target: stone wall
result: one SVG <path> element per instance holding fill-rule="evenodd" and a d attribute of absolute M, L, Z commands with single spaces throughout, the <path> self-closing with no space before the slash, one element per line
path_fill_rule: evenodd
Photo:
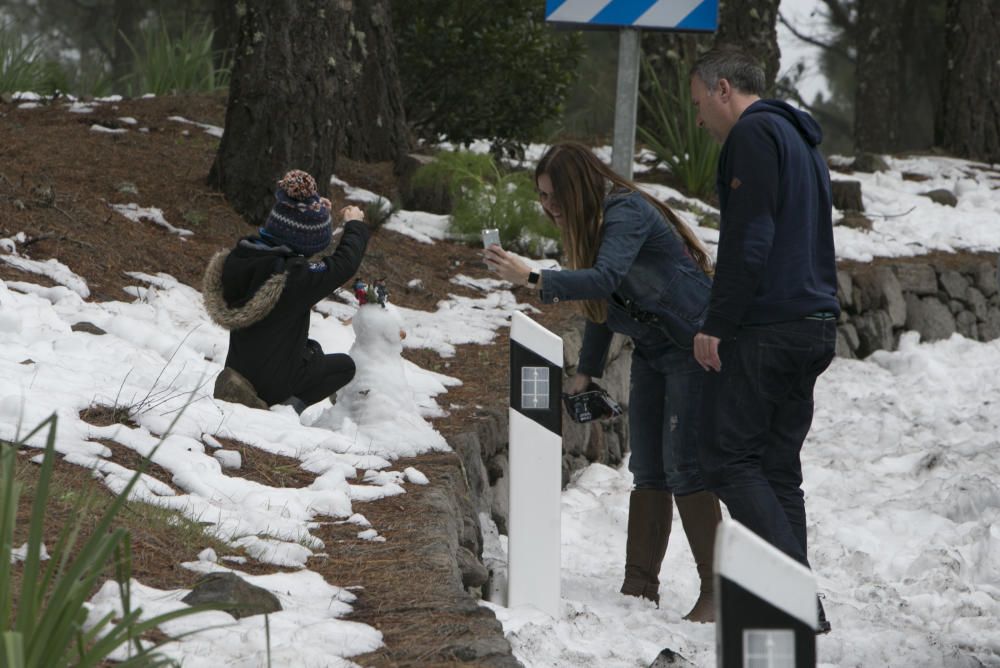
<path fill-rule="evenodd" d="M 482 410 L 473 415 L 468 430 L 451 438 L 449 443 L 462 459 L 472 496 L 477 500 L 477 513 L 492 518 L 501 533 L 507 534 L 509 465 L 508 454 L 508 418 L 505 410 Z M 586 424 L 573 423 L 563 410 L 563 439 L 562 486 L 567 484 L 573 472 L 595 462 L 613 466 L 619 466 L 628 448 L 628 427 L 625 418 Z M 616 335 L 613 341 L 604 375 L 598 382 L 624 407 L 627 402 L 632 345 L 629 339 Z M 564 362 L 568 374 L 574 373 L 582 338 L 583 320 L 579 320 L 561 335 L 564 342 Z"/>
<path fill-rule="evenodd" d="M 877 350 L 894 350 L 903 331 L 918 331 L 923 342 L 948 338 L 956 332 L 970 339 L 986 341 L 1000 337 L 1000 292 L 997 278 L 997 258 L 994 254 L 941 255 L 914 258 L 878 259 L 870 263 L 842 263 L 838 271 L 838 296 L 842 309 L 838 330 L 837 355 L 850 358 L 863 358 Z"/>

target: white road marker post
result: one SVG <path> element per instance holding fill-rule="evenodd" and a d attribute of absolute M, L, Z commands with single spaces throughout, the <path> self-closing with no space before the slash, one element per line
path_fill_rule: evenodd
<path fill-rule="evenodd" d="M 560 616 L 560 594 L 562 443 L 561 427 L 562 419 L 561 392 L 563 365 L 562 339 L 518 311 L 512 316 L 510 350 L 509 461 L 508 578 L 507 606 L 531 605 L 556 618 Z"/>
<path fill-rule="evenodd" d="M 812 572 L 752 532 L 739 522 L 727 519 L 718 525 L 715 554 L 715 587 L 717 666 L 721 668 L 805 668 L 816 665 L 816 645 L 815 634 L 818 624 L 817 586 Z"/>

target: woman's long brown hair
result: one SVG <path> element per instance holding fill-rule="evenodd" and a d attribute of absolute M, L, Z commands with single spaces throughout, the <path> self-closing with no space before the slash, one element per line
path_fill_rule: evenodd
<path fill-rule="evenodd" d="M 711 275 L 712 263 L 705 248 L 691 230 L 667 205 L 639 189 L 635 183 L 618 175 L 597 158 L 587 146 L 576 142 L 565 142 L 551 146 L 539 161 L 535 171 L 535 182 L 542 173 L 548 175 L 552 183 L 553 192 L 551 196 L 562 211 L 563 225 L 559 225 L 570 269 L 581 269 L 593 267 L 600 247 L 604 200 L 611 191 L 638 192 L 668 220 L 681 236 L 692 258 L 705 273 Z M 582 303 L 582 310 L 589 320 L 600 323 L 607 319 L 607 305 L 605 300 L 587 300 Z"/>

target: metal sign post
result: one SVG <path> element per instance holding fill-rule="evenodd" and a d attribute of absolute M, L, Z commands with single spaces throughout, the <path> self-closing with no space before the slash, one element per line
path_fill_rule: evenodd
<path fill-rule="evenodd" d="M 612 169 L 622 176 L 631 179 L 635 145 L 640 50 L 640 28 L 685 32 L 713 32 L 717 29 L 719 0 L 546 0 L 546 21 L 556 24 L 564 24 L 592 28 L 619 28 L 619 53 L 613 142 Z"/>
<path fill-rule="evenodd" d="M 563 348 L 562 339 L 521 313 L 514 312 L 511 325 L 510 360 L 509 458 L 508 582 L 507 606 L 531 605 L 555 617 L 560 615 L 561 530 L 560 525 L 562 472 L 561 391 L 563 364 Z"/>
<path fill-rule="evenodd" d="M 636 129 L 640 51 L 640 30 L 633 28 L 622 28 L 619 32 L 619 44 L 616 100 L 613 138 L 612 169 L 627 179 L 632 180 Z"/>

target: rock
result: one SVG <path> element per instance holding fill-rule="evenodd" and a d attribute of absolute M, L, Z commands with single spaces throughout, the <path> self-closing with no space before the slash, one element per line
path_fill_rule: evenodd
<path fill-rule="evenodd" d="M 221 400 L 244 405 L 249 407 L 267 410 L 267 404 L 257 396 L 256 392 L 251 383 L 244 377 L 233 369 L 226 367 L 218 376 L 214 386 L 213 397 Z"/>
<path fill-rule="evenodd" d="M 985 322 L 978 324 L 978 331 L 980 336 L 980 340 L 985 341 L 989 341 L 1000 338 L 1000 308 L 996 307 L 990 307 Z"/>
<path fill-rule="evenodd" d="M 853 351 L 857 349 L 860 341 L 857 331 L 854 325 L 850 323 L 844 323 L 838 327 L 838 333 L 843 335 L 847 344 L 850 348 Z"/>
<path fill-rule="evenodd" d="M 98 336 L 106 334 L 106 331 L 99 327 L 87 321 L 82 321 L 76 323 L 71 326 L 71 330 L 75 332 L 83 332 Z"/>
<path fill-rule="evenodd" d="M 958 204 L 958 200 L 954 193 L 946 189 L 937 189 L 921 193 L 921 196 L 927 197 L 936 203 L 947 206 L 954 207 Z"/>
<path fill-rule="evenodd" d="M 974 314 L 968 311 L 961 311 L 956 317 L 956 328 L 959 334 L 971 340 L 978 340 L 977 320 Z"/>
<path fill-rule="evenodd" d="M 937 293 L 938 287 L 937 275 L 933 267 L 927 264 L 915 263 L 903 263 L 892 266 L 902 291 L 913 293 L 917 295 L 933 295 Z"/>
<path fill-rule="evenodd" d="M 940 273 L 939 280 L 941 286 L 949 297 L 956 300 L 961 299 L 965 296 L 966 292 L 969 287 L 969 283 L 962 274 L 954 270 L 945 270 Z"/>
<path fill-rule="evenodd" d="M 475 432 L 464 432 L 451 436 L 448 440 L 450 446 L 457 454 L 462 462 L 463 470 L 471 495 L 478 505 L 477 512 L 489 512 L 492 496 L 488 472 L 482 458 L 481 447 L 478 437 Z"/>
<path fill-rule="evenodd" d="M 856 328 L 859 341 L 857 348 L 857 357 L 862 358 L 866 357 L 876 350 L 894 350 L 894 340 L 891 317 L 885 310 L 876 309 L 857 316 L 852 320 Z"/>
<path fill-rule="evenodd" d="M 837 288 L 837 298 L 839 303 L 843 306 L 851 305 L 853 303 L 852 288 L 853 288 L 851 275 L 847 271 L 841 270 L 837 270 L 836 274 Z"/>
<path fill-rule="evenodd" d="M 906 313 L 906 305 L 900 284 L 896 276 L 888 267 L 878 266 L 872 271 L 860 273 L 854 277 L 853 301 L 856 312 L 860 314 L 871 309 L 884 309 L 889 315 L 893 327 L 900 327 L 905 323 Z"/>
<path fill-rule="evenodd" d="M 990 297 L 997 293 L 1000 288 L 998 277 L 997 265 L 985 262 L 981 262 L 976 266 L 975 277 L 975 284 L 977 289 L 986 297 Z M 1000 261 L 1000 256 L 997 260 Z"/>
<path fill-rule="evenodd" d="M 190 605 L 211 604 L 228 613 L 237 619 L 279 611 L 283 609 L 276 596 L 268 590 L 250 584 L 234 573 L 211 573 L 200 579 L 190 593 L 180 600 Z"/>
<path fill-rule="evenodd" d="M 447 183 L 439 183 L 428 185 L 418 185 L 414 183 L 414 176 L 420 168 L 430 164 L 434 161 L 434 157 L 415 153 L 409 153 L 400 159 L 396 169 L 402 207 L 403 209 L 421 211 L 439 214 L 451 214 L 454 202 Z"/>
<path fill-rule="evenodd" d="M 862 213 L 854 211 L 845 211 L 843 217 L 834 222 L 835 224 L 854 229 L 865 231 L 871 231 L 873 228 L 873 222 Z"/>
<path fill-rule="evenodd" d="M 685 668 L 689 667 L 693 668 L 695 664 L 690 661 L 678 653 L 669 648 L 664 648 L 650 665 L 649 668 L 673 668 L 678 667 Z"/>
<path fill-rule="evenodd" d="M 869 173 L 889 171 L 889 166 L 885 159 L 878 155 L 869 153 L 860 153 L 850 165 L 850 169 L 854 171 Z"/>
<path fill-rule="evenodd" d="M 853 350 L 849 344 L 847 338 L 841 329 L 839 327 L 836 338 L 835 356 L 846 359 L 853 359 L 856 357 Z"/>
<path fill-rule="evenodd" d="M 985 321 L 988 313 L 988 303 L 986 298 L 977 288 L 971 287 L 967 290 L 964 301 L 968 306 L 973 315 L 980 321 Z"/>
<path fill-rule="evenodd" d="M 956 331 L 957 327 L 954 317 L 948 307 L 935 298 L 930 297 L 918 298 L 912 295 L 906 295 L 907 311 L 906 329 L 913 330 L 919 332 L 923 341 L 933 341 L 948 338 Z"/>
<path fill-rule="evenodd" d="M 832 180 L 832 203 L 835 208 L 842 211 L 851 211 L 864 212 L 864 205 L 862 199 L 861 181 L 851 180 Z"/>
<path fill-rule="evenodd" d="M 461 574 L 463 586 L 467 588 L 476 588 L 481 587 L 485 584 L 489 578 L 489 573 L 486 568 L 472 552 L 465 547 L 460 546 L 456 554 L 459 567 Z"/>

